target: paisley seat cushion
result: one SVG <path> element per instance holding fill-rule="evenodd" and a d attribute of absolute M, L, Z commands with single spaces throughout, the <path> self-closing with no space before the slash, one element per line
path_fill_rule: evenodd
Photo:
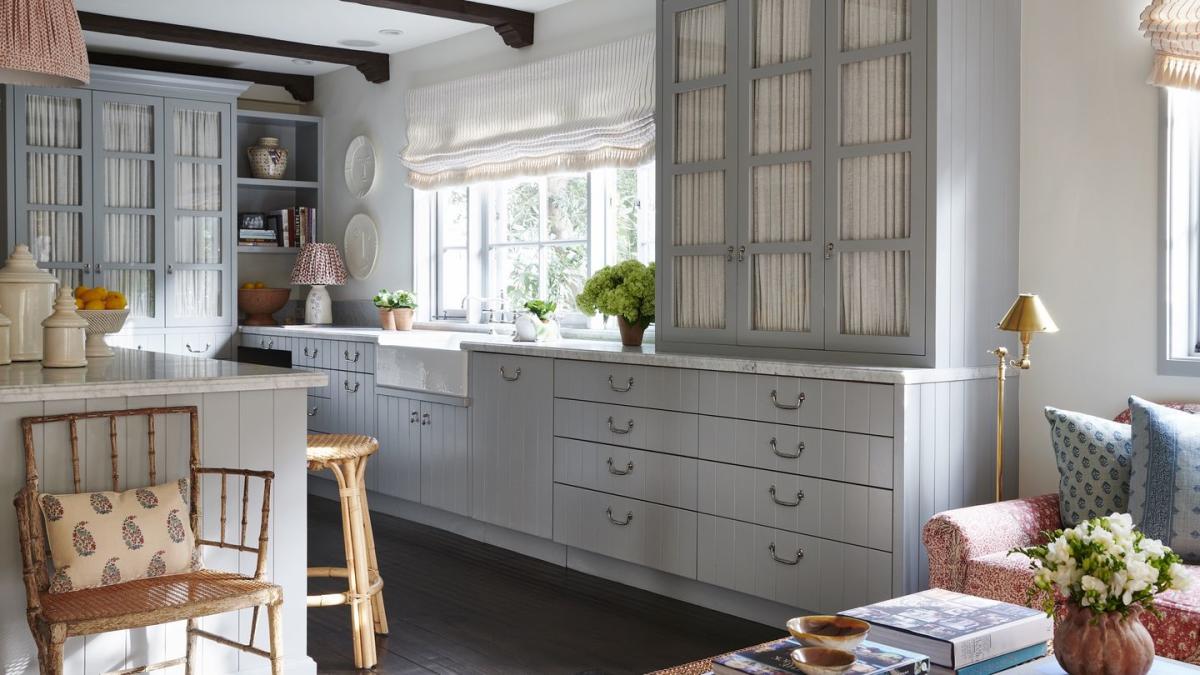
<path fill-rule="evenodd" d="M 136 579 L 161 576 L 192 571 L 199 566 L 194 537 L 189 521 L 189 482 L 181 479 L 170 483 L 120 492 L 101 492 L 39 496 L 54 568 L 49 592 L 57 593 L 115 584 Z"/>

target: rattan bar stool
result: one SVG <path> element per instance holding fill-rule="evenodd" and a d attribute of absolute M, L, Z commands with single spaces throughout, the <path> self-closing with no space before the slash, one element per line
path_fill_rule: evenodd
<path fill-rule="evenodd" d="M 359 668 L 373 668 L 377 663 L 375 633 L 387 634 L 388 630 L 382 592 L 383 583 L 379 570 L 365 488 L 364 478 L 368 458 L 378 450 L 378 441 L 370 436 L 345 434 L 309 434 L 307 440 L 307 462 L 309 470 L 330 470 L 339 485 L 346 567 L 308 567 L 308 577 L 347 579 L 348 587 L 344 592 L 307 596 L 307 607 L 322 607 L 350 605 L 354 646 L 355 665 Z"/>

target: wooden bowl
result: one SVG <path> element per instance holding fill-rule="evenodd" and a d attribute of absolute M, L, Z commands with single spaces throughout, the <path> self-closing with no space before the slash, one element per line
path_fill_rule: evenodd
<path fill-rule="evenodd" d="M 282 309 L 287 303 L 291 293 L 291 288 L 265 288 L 263 289 L 238 289 L 238 309 L 247 316 L 242 325 L 253 326 L 278 326 L 272 315 Z"/>
<path fill-rule="evenodd" d="M 857 659 L 853 653 L 848 651 L 818 647 L 804 647 L 791 652 L 791 659 L 796 668 L 809 675 L 830 675 L 847 671 L 854 665 Z"/>
<path fill-rule="evenodd" d="M 801 644 L 808 647 L 818 647 L 848 651 L 852 651 L 866 639 L 871 624 L 864 621 L 848 617 L 829 615 L 814 615 L 790 619 L 786 625 L 788 632 Z"/>

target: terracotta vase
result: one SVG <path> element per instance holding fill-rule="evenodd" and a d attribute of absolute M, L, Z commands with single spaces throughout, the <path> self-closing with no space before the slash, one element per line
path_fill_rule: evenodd
<path fill-rule="evenodd" d="M 394 310 L 390 308 L 378 308 L 380 324 L 381 329 L 385 331 L 392 331 L 396 330 L 396 326 Z"/>
<path fill-rule="evenodd" d="M 393 310 L 395 329 L 401 331 L 408 331 L 412 330 L 414 318 L 414 310 L 411 308 L 398 308 Z"/>
<path fill-rule="evenodd" d="M 638 347 L 642 345 L 645 331 L 647 326 L 639 322 L 635 324 L 630 324 L 624 317 L 618 316 L 618 325 L 623 346 Z"/>
<path fill-rule="evenodd" d="M 1054 633 L 1054 652 L 1059 665 L 1070 675 L 1145 675 L 1151 668 L 1155 654 L 1152 638 L 1140 620 L 1141 608 L 1135 608 L 1126 617 L 1117 612 L 1096 616 L 1088 609 L 1069 603 L 1063 618 L 1056 627 Z"/>

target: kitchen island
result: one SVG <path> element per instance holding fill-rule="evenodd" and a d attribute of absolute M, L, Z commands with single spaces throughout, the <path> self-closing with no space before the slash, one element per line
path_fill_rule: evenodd
<path fill-rule="evenodd" d="M 287 673 L 316 673 L 306 649 L 306 529 L 305 397 L 308 388 L 325 385 L 324 374 L 118 348 L 113 358 L 93 359 L 85 369 L 44 369 L 38 362 L 0 366 L 0 438 L 8 450 L 6 465 L 0 469 L 0 494 L 15 495 L 25 481 L 20 418 L 86 411 L 172 406 L 198 406 L 200 419 L 201 463 L 206 466 L 272 470 L 276 476 L 271 499 L 268 577 L 284 589 L 284 654 Z M 70 673 L 108 672 L 182 656 L 186 641 L 184 624 L 180 623 L 67 640 L 65 670 Z M 10 511 L 0 518 L 0 599 L 0 660 L 6 673 L 37 672 L 36 650 L 27 625 L 15 515 Z M 84 490 L 111 490 L 111 462 L 107 421 L 95 420 L 79 425 L 79 455 Z M 188 437 L 185 424 L 171 420 L 159 434 L 157 467 L 160 482 L 188 476 Z M 266 661 L 208 641 L 200 641 L 200 673 L 265 672 Z M 202 628 L 245 642 L 250 633 L 250 610 L 202 619 Z M 204 566 L 253 574 L 255 560 L 251 554 L 205 550 Z M 48 463 L 41 467 L 42 491 L 52 493 L 71 492 L 71 466 Z M 203 537 L 216 538 L 218 496 L 202 483 Z M 141 486 L 147 480 L 133 451 L 123 456 L 122 489 Z M 133 419 L 122 421 L 117 433 L 123 451 L 126 439 L 145 439 L 144 430 Z M 47 445 L 68 442 L 48 432 L 35 438 L 41 457 Z M 228 518 L 235 528 L 242 518 L 240 499 L 230 498 Z M 247 512 L 252 533 L 258 529 L 257 495 L 252 494 Z M 266 644 L 265 622 L 256 633 L 259 644 Z"/>

